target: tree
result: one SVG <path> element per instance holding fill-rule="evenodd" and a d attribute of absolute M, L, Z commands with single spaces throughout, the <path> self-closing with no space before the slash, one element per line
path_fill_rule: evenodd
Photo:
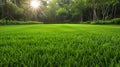
<path fill-rule="evenodd" d="M 77 16 L 79 20 L 80 19 L 82 23 L 83 21 L 83 11 L 85 10 L 86 6 L 86 0 L 74 0 L 72 4 L 71 5 L 71 10 L 72 14 L 71 12 L 72 16 L 73 17 Z"/>

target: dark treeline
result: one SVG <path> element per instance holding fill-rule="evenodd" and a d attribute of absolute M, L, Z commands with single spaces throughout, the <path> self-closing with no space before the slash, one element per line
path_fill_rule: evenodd
<path fill-rule="evenodd" d="M 23 21 L 32 20 L 42 21 L 46 23 L 51 23 L 55 22 L 60 23 L 67 23 L 74 22 L 72 23 L 79 22 L 88 21 L 105 20 L 109 20 L 115 18 L 119 18 L 120 16 L 120 0 L 38 0 L 40 1 L 40 5 L 38 9 L 34 9 L 30 4 L 31 0 L 0 0 L 0 19 L 3 20 L 19 20 Z"/>

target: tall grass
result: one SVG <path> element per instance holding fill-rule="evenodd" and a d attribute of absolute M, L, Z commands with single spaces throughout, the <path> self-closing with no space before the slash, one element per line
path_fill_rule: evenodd
<path fill-rule="evenodd" d="M 55 24 L 45 25 L 42 24 L 38 25 L 16 25 L 4 26 L 0 26 L 0 66 L 3 67 L 115 67 L 120 66 L 120 27 L 118 26 L 109 25 L 111 26 L 103 25 L 104 26 L 96 25 L 81 25 L 69 24 L 59 25 Z"/>

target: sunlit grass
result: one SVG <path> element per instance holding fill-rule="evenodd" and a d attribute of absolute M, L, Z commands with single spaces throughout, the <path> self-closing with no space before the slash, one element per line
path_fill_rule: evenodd
<path fill-rule="evenodd" d="M 42 66 L 49 67 L 47 66 L 56 67 L 81 67 L 91 67 L 89 66 L 96 67 L 94 66 L 103 67 L 109 67 L 109 66 L 113 67 L 120 66 L 120 27 L 118 26 L 112 25 L 106 26 L 108 25 L 89 25 L 65 24 L 58 24 L 60 25 L 54 24 L 45 24 L 47 25 L 41 24 L 38 24 L 34 25 L 14 25 L 4 26 L 0 26 L 0 66 L 5 67 L 9 67 L 7 66 L 14 67 L 19 67 L 23 66 L 31 67 L 29 66 L 36 67 L 44 67 Z"/>

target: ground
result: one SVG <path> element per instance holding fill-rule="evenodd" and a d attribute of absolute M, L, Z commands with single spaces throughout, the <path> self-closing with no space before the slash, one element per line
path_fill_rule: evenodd
<path fill-rule="evenodd" d="M 0 26 L 0 66 L 3 67 L 41 67 L 39 66 L 44 67 L 42 66 L 49 67 L 91 67 L 89 66 L 96 67 L 109 67 L 109 66 L 113 67 L 120 66 L 120 26 L 118 25 L 97 25 L 77 24 L 35 24 L 33 25 L 10 25 Z"/>

